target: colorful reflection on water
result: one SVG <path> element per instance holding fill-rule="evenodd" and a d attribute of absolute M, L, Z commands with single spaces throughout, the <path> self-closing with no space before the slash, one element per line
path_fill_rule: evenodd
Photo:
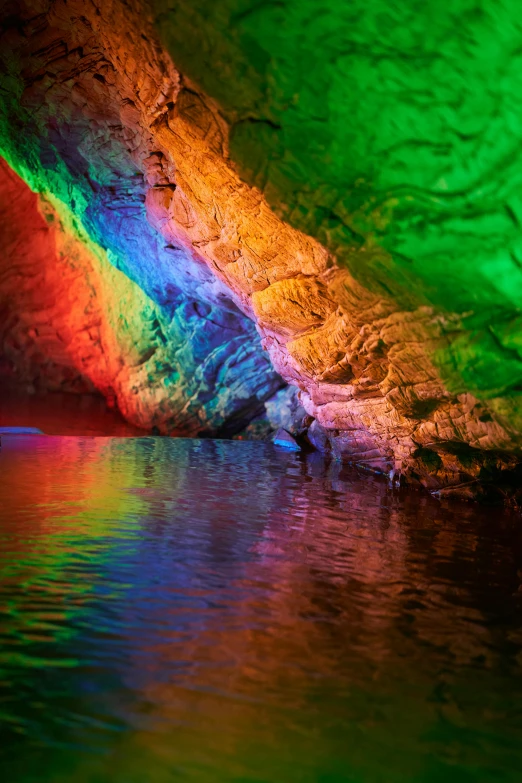
<path fill-rule="evenodd" d="M 288 454 L 264 443 L 143 438 L 4 437 L 0 458 L 0 713 L 2 721 L 0 764 L 4 781 L 139 783 L 172 781 L 303 783 L 426 781 L 519 781 L 522 768 L 522 629 L 518 519 L 472 505 L 443 505 L 419 493 L 391 491 L 384 483 L 313 455 Z"/>

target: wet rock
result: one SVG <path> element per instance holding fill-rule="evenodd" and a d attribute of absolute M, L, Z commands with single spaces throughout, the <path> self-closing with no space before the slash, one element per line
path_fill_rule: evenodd
<path fill-rule="evenodd" d="M 273 437 L 273 441 L 275 445 L 282 447 L 289 450 L 296 451 L 301 451 L 301 448 L 295 438 L 288 432 L 281 428 L 276 431 Z"/>
<path fill-rule="evenodd" d="M 313 420 L 307 413 L 301 404 L 299 398 L 299 391 L 296 387 L 288 386 L 279 391 L 265 402 L 265 407 L 268 420 L 274 430 L 281 428 L 294 435 L 302 435 Z"/>
<path fill-rule="evenodd" d="M 12 426 L 0 426 L 0 435 L 44 435 L 43 431 L 39 429 L 34 427 Z"/>

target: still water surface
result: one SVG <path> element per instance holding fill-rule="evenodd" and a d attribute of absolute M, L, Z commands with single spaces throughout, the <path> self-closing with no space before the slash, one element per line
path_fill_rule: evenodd
<path fill-rule="evenodd" d="M 499 511 L 458 504 L 445 506 L 417 492 L 392 491 L 383 483 L 312 455 L 286 453 L 264 443 L 137 438 L 5 437 L 0 454 L 0 779 L 40 783 L 134 783 L 184 781 L 223 783 L 405 783 L 516 781 L 522 780 L 522 594 L 519 575 L 521 555 L 518 521 Z"/>

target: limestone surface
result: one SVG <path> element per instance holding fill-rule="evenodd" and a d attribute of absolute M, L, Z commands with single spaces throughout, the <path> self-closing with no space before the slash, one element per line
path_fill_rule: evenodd
<path fill-rule="evenodd" d="M 3 201 L 6 247 L 0 278 L 0 301 L 8 314 L 0 334 L 4 363 L 32 382 L 83 389 L 90 384 L 114 397 L 129 420 L 169 432 L 233 432 L 252 420 L 286 382 L 298 390 L 308 442 L 337 457 L 444 492 L 473 495 L 485 481 L 501 489 L 518 472 L 522 445 L 522 281 L 517 191 L 520 166 L 515 154 L 522 130 L 512 108 L 517 95 L 520 23 L 510 3 L 461 1 L 450 11 L 434 3 L 369 4 L 327 2 L 318 14 L 316 3 L 182 0 L 173 8 L 159 0 L 27 0 L 2 3 L 0 152 L 38 197 L 5 184 Z M 480 49 L 493 28 L 501 33 L 497 44 Z M 21 224 L 31 198 L 31 231 Z M 485 88 L 481 105 L 473 101 L 478 84 Z M 45 286 L 38 272 L 46 266 Z"/>

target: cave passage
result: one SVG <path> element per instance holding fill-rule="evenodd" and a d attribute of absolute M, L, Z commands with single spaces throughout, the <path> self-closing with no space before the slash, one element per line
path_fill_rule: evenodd
<path fill-rule="evenodd" d="M 0 779 L 15 783 L 409 783 L 519 783 L 522 769 L 522 162 L 522 19 L 519 0 L 26 0 L 0 0 Z"/>

